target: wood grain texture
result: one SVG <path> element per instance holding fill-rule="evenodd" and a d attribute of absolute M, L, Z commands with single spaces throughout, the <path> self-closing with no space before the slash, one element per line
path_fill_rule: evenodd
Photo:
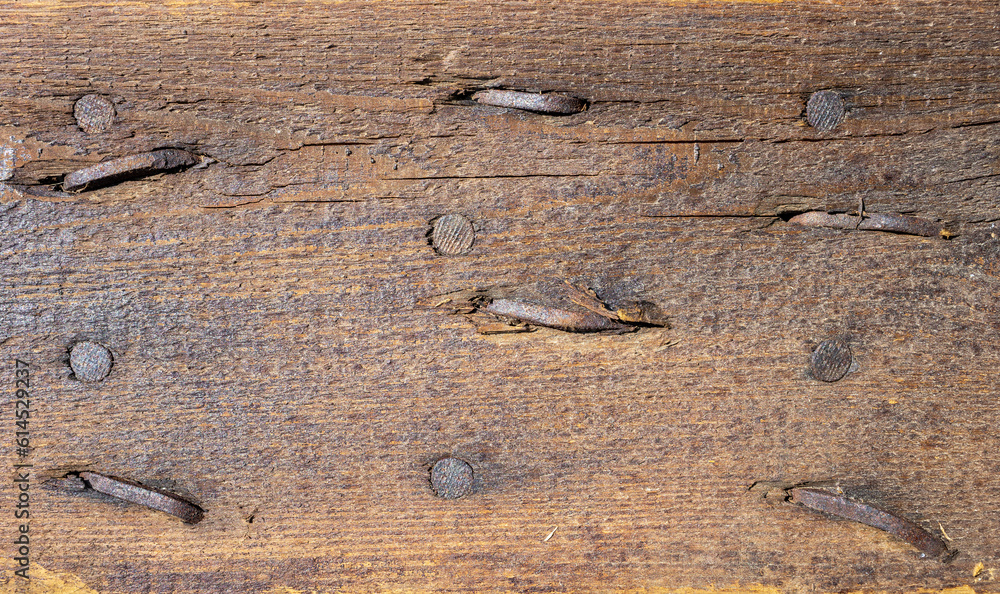
<path fill-rule="evenodd" d="M 970 586 L 977 591 L 1000 591 L 1000 449 L 997 372 L 1000 367 L 1000 68 L 996 4 L 983 2 L 759 3 L 672 2 L 452 3 L 347 1 L 281 3 L 0 3 L 0 206 L 0 353 L 33 364 L 35 482 L 81 469 L 113 474 L 178 494 L 207 510 L 198 525 L 95 496 L 36 489 L 32 558 L 49 581 L 106 592 L 578 591 L 755 588 L 762 592 L 909 591 Z M 565 281 L 591 287 L 607 302 L 647 299 L 668 312 L 672 328 L 596 336 L 551 331 L 482 336 L 468 319 L 433 305 L 440 294 Z M 949 565 L 921 559 L 913 549 L 876 530 L 765 502 L 747 488 L 759 480 L 800 482 L 832 479 L 854 486 L 930 531 L 944 530 L 961 555 Z M 62 175 L 104 160 L 161 148 L 180 148 L 205 158 L 203 166 L 70 195 L 57 192 Z M 901 212 L 940 221 L 959 233 L 952 240 L 794 226 L 785 221 L 799 211 L 856 209 L 861 197 L 868 212 Z M 491 87 L 568 93 L 590 102 L 583 114 L 549 116 L 475 105 L 470 93 Z M 477 474 L 474 494 L 451 502 L 433 497 L 428 468 L 444 454 L 466 459 Z M 806 373 L 813 347 L 833 336 L 847 340 L 859 366 L 837 383 L 818 382 Z M 432 219 L 462 213 L 476 225 L 475 244 L 466 255 L 442 257 L 427 242 Z M 103 382 L 88 385 L 70 378 L 67 349 L 83 339 L 110 347 L 115 367 Z M 845 123 L 826 133 L 805 125 L 805 102 L 818 89 L 838 89 L 849 107 Z M 109 96 L 118 115 L 106 132 L 85 133 L 74 123 L 73 102 L 88 93 Z M 7 480 L 0 541 L 14 535 Z"/>

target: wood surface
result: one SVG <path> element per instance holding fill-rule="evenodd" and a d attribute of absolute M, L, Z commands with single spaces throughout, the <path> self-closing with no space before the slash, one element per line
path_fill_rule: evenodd
<path fill-rule="evenodd" d="M 1000 445 L 997 383 L 1000 275 L 1000 9 L 995 2 L 428 2 L 0 2 L 0 350 L 4 359 L 4 464 L 12 469 L 14 358 L 32 368 L 32 584 L 13 576 L 12 481 L 3 484 L 4 592 L 675 591 L 837 592 L 1000 591 Z M 673 326 L 620 335 L 572 334 L 549 329 L 485 336 L 437 297 L 458 290 L 558 286 L 567 281 L 591 288 L 608 303 L 640 297 L 663 307 Z M 838 480 L 937 534 L 961 554 L 950 564 L 920 558 L 913 548 L 875 529 L 765 500 L 749 488 L 757 481 L 808 482 Z M 41 488 L 41 481 L 84 469 L 129 478 L 188 497 L 207 511 L 199 525 L 99 496 Z M 208 158 L 206 165 L 66 196 L 50 191 L 62 175 L 101 161 L 170 146 Z M 809 210 L 853 211 L 862 197 L 868 212 L 905 213 L 940 221 L 956 234 L 951 240 L 790 225 L 789 216 Z M 558 117 L 472 104 L 471 93 L 486 88 L 563 92 L 589 101 L 583 113 Z M 427 242 L 432 218 L 461 212 L 476 224 L 476 243 L 466 256 L 439 256 Z M 429 466 L 446 454 L 467 460 L 477 476 L 474 494 L 451 502 L 432 495 Z M 818 382 L 805 371 L 817 343 L 842 336 L 853 350 L 858 368 L 836 383 Z M 87 384 L 72 378 L 66 352 L 81 339 L 101 342 L 114 352 L 114 368 L 103 382 Z M 830 132 L 817 132 L 804 121 L 807 97 L 821 89 L 839 90 L 848 104 L 847 120 Z M 75 124 L 74 102 L 88 93 L 109 97 L 118 115 L 107 132 L 86 133 Z"/>

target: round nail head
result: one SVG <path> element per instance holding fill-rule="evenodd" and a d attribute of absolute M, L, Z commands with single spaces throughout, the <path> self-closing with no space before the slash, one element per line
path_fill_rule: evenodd
<path fill-rule="evenodd" d="M 807 122 L 814 128 L 821 131 L 830 131 L 839 125 L 846 116 L 846 105 L 840 94 L 834 91 L 825 90 L 813 93 L 808 100 L 806 108 Z"/>
<path fill-rule="evenodd" d="M 811 371 L 814 378 L 826 382 L 834 382 L 843 378 L 850 369 L 853 362 L 852 352 L 847 344 L 842 339 L 832 339 L 822 342 L 814 351 L 811 358 Z"/>
<path fill-rule="evenodd" d="M 447 214 L 434 220 L 432 224 L 431 238 L 432 244 L 437 252 L 444 255 L 461 255 L 467 253 L 472 247 L 475 236 L 475 230 L 471 221 L 463 215 L 457 214 Z"/>
<path fill-rule="evenodd" d="M 457 458 L 449 457 L 437 461 L 431 469 L 431 485 L 436 496 L 446 499 L 456 499 L 472 493 L 473 481 L 473 469 L 468 463 Z"/>
<path fill-rule="evenodd" d="M 95 342 L 87 341 L 73 345 L 70 354 L 70 366 L 76 378 L 86 382 L 97 382 L 103 380 L 110 372 L 113 362 L 113 358 L 109 350 L 102 345 Z"/>
<path fill-rule="evenodd" d="M 74 114 L 79 128 L 88 133 L 100 133 L 110 128 L 114 121 L 116 114 L 114 106 L 110 100 L 100 95 L 91 94 L 83 97 L 77 101 L 74 107 Z"/>

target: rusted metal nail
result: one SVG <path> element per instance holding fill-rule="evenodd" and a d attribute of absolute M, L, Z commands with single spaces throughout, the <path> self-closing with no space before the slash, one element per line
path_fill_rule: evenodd
<path fill-rule="evenodd" d="M 955 235 L 946 229 L 939 223 L 923 218 L 897 214 L 865 213 L 860 223 L 857 216 L 846 214 L 836 214 L 817 211 L 812 211 L 797 215 L 789 219 L 789 223 L 813 227 L 823 227 L 841 229 L 849 229 L 881 231 L 920 236 L 949 238 Z"/>
<path fill-rule="evenodd" d="M 567 281 L 564 288 L 569 291 L 568 300 L 582 310 L 569 310 L 562 307 L 542 304 L 522 299 L 495 297 L 481 298 L 477 308 L 483 311 L 527 323 L 573 332 L 595 332 L 619 334 L 636 331 L 641 326 L 670 327 L 667 317 L 657 305 L 647 301 L 633 301 L 614 311 L 606 306 L 592 290 L 575 286 Z"/>
<path fill-rule="evenodd" d="M 87 382 L 97 382 L 102 380 L 109 374 L 113 364 L 113 357 L 109 349 L 98 343 L 90 341 L 85 341 L 75 344 L 70 351 L 70 366 L 76 379 Z"/>
<path fill-rule="evenodd" d="M 625 333 L 634 331 L 638 328 L 590 311 L 573 311 L 523 300 L 502 298 L 488 300 L 480 309 L 486 312 L 535 325 L 548 327 L 565 331 L 585 333 L 592 332 Z"/>
<path fill-rule="evenodd" d="M 853 362 L 853 356 L 849 346 L 841 339 L 837 338 L 824 341 L 818 345 L 812 354 L 810 367 L 813 377 L 824 382 L 835 382 L 844 377 L 850 369 Z"/>
<path fill-rule="evenodd" d="M 112 126 L 116 113 L 115 107 L 109 99 L 100 95 L 90 94 L 79 99 L 74 106 L 74 114 L 79 128 L 88 133 L 101 133 Z"/>
<path fill-rule="evenodd" d="M 188 523 L 195 524 L 202 520 L 204 512 L 200 507 L 173 494 L 163 491 L 147 487 L 135 482 L 88 471 L 77 473 L 90 489 L 113 497 L 144 506 L 173 515 Z"/>
<path fill-rule="evenodd" d="M 447 306 L 455 314 L 470 315 L 478 313 L 485 313 L 518 323 L 517 327 L 502 327 L 494 323 L 476 324 L 480 333 L 490 334 L 531 331 L 524 324 L 547 327 L 569 332 L 586 333 L 608 333 L 619 334 L 633 332 L 645 326 L 670 328 L 668 318 L 656 304 L 646 301 L 634 301 L 624 302 L 616 309 L 611 309 L 590 289 L 574 285 L 568 282 L 555 286 L 556 292 L 551 294 L 551 287 L 539 293 L 530 286 L 518 288 L 501 287 L 494 289 L 469 289 L 450 293 L 436 303 L 427 303 L 433 307 Z"/>
<path fill-rule="evenodd" d="M 897 214 L 885 214 L 875 213 L 866 215 L 858 228 L 864 230 L 875 230 L 920 236 L 950 238 L 953 234 L 937 223 L 928 219 Z"/>
<path fill-rule="evenodd" d="M 949 551 L 944 541 L 911 521 L 868 503 L 852 499 L 842 493 L 821 488 L 803 487 L 794 487 L 786 490 L 790 502 L 810 509 L 857 522 L 880 529 L 913 546 L 925 557 L 939 558 L 946 562 L 950 561 L 958 552 Z"/>
<path fill-rule="evenodd" d="M 792 224 L 814 227 L 822 227 L 842 229 L 858 229 L 860 226 L 855 217 L 845 214 L 835 214 L 818 211 L 811 211 L 795 215 L 787 221 Z"/>
<path fill-rule="evenodd" d="M 433 491 L 439 497 L 447 499 L 456 499 L 472 493 L 474 474 L 471 466 L 466 462 L 460 459 L 452 457 L 445 457 L 438 461 L 432 466 L 430 480 Z"/>
<path fill-rule="evenodd" d="M 830 131 L 842 122 L 846 114 L 845 102 L 839 93 L 829 90 L 824 90 L 813 93 L 808 100 L 806 108 L 807 121 L 813 127 L 821 131 Z"/>
<path fill-rule="evenodd" d="M 460 214 L 447 214 L 433 220 L 430 236 L 432 244 L 437 252 L 444 255 L 461 255 L 467 253 L 473 245 L 475 237 L 475 230 L 471 220 Z"/>
<path fill-rule="evenodd" d="M 198 164 L 198 158 L 189 152 L 178 149 L 162 149 L 149 152 L 136 154 L 107 161 L 73 172 L 65 176 L 62 185 L 63 190 L 73 192 L 88 190 L 106 186 L 159 173 L 171 172 Z"/>
<path fill-rule="evenodd" d="M 566 95 L 550 93 L 546 94 L 531 93 L 508 90 L 491 89 L 477 92 L 471 98 L 481 104 L 501 107 L 512 108 L 548 114 L 572 114 L 580 112 L 586 109 L 586 102 L 580 99 Z"/>

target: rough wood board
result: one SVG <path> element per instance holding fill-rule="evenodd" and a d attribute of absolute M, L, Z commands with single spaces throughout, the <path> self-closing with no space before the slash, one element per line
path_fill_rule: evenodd
<path fill-rule="evenodd" d="M 965 586 L 995 592 L 1000 565 L 997 384 L 1000 275 L 1000 81 L 997 6 L 990 3 L 442 3 L 327 3 L 0 3 L 0 154 L 0 276 L 0 342 L 8 369 L 14 356 L 31 362 L 34 382 L 32 559 L 49 592 L 83 586 L 100 592 L 437 591 L 578 591 L 751 588 L 767 591 L 911 591 Z M 551 331 L 482 337 L 467 319 L 433 307 L 434 296 L 462 289 L 565 281 L 588 284 L 610 300 L 643 297 L 670 311 L 674 328 L 617 336 L 574 335 Z M 823 480 L 859 485 L 930 530 L 944 529 L 962 555 L 950 566 L 918 558 L 914 550 L 876 530 L 761 501 L 746 489 L 756 480 Z M 126 476 L 188 495 L 209 511 L 195 527 L 133 505 L 37 488 L 40 480 L 83 468 Z M 170 146 L 215 159 L 205 167 L 62 197 L 29 193 L 75 169 L 109 158 Z M 960 235 L 951 240 L 795 227 L 784 221 L 791 212 L 855 208 L 861 196 L 870 212 L 907 212 L 942 221 Z M 472 105 L 464 99 L 473 90 L 494 87 L 568 92 L 591 101 L 584 114 L 554 117 Z M 813 346 L 830 336 L 847 336 L 860 368 L 836 384 L 821 384 L 804 372 Z M 446 453 L 466 458 L 477 472 L 477 493 L 451 503 L 432 497 L 428 465 Z M 426 242 L 430 219 L 459 211 L 477 224 L 477 241 L 468 256 L 440 257 Z M 116 364 L 106 381 L 88 386 L 69 377 L 66 349 L 85 338 L 111 347 Z M 830 88 L 844 92 L 850 109 L 844 125 L 824 134 L 807 127 L 802 110 L 811 91 Z M 109 132 L 87 135 L 73 121 L 73 103 L 88 92 L 110 96 L 119 115 Z M 4 483 L 3 542 L 14 534 L 8 481 Z"/>

